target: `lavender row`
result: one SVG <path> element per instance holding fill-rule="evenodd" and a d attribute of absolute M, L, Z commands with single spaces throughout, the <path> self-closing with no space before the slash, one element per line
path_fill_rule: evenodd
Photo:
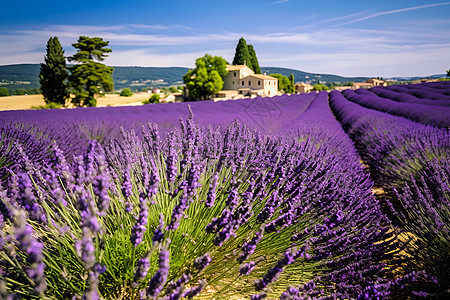
<path fill-rule="evenodd" d="M 407 93 L 416 97 L 431 100 L 450 100 L 450 84 L 447 82 L 435 82 L 433 83 L 412 84 L 406 85 L 395 85 L 386 87 L 386 89 L 403 93 Z"/>
<path fill-rule="evenodd" d="M 430 293 L 443 298 L 448 297 L 448 291 L 450 287 L 448 269 L 450 262 L 447 254 L 450 246 L 449 241 L 450 221 L 449 217 L 450 205 L 449 199 L 450 134 L 447 130 L 419 124 L 408 120 L 377 111 L 365 108 L 349 101 L 338 92 L 331 92 L 330 97 L 330 105 L 337 117 L 354 141 L 362 156 L 363 160 L 367 163 L 378 186 L 385 191 L 384 197 L 388 196 L 390 213 L 406 232 L 402 234 L 402 240 L 406 240 L 405 251 L 408 255 L 402 271 L 413 271 L 420 267 L 425 269 L 428 274 L 437 278 L 438 285 L 429 289 Z"/>
<path fill-rule="evenodd" d="M 205 101 L 189 103 L 174 103 L 155 105 L 148 105 L 132 107 L 82 108 L 57 110 L 23 111 L 10 111 L 0 112 L 0 130 L 1 136 L 12 134 L 13 129 L 9 127 L 24 124 L 32 131 L 42 131 L 50 139 L 56 141 L 63 151 L 69 155 L 78 155 L 86 151 L 90 140 L 94 139 L 104 146 L 108 145 L 110 141 L 121 138 L 120 128 L 123 127 L 125 131 L 134 130 L 141 136 L 141 128 L 149 122 L 159 124 L 159 130 L 163 136 L 175 128 L 179 128 L 179 118 L 188 116 L 188 106 L 190 106 L 202 125 L 220 126 L 224 128 L 237 119 L 242 123 L 265 134 L 275 133 L 304 111 L 314 97 L 314 93 L 290 96 L 284 95 L 271 98 L 264 98 L 246 99 L 222 102 Z"/>
<path fill-rule="evenodd" d="M 359 159 L 351 154 L 343 164 L 345 144 L 333 139 L 321 144 L 312 130 L 308 139 L 298 142 L 262 136 L 235 122 L 224 130 L 197 126 L 191 117 L 180 124 L 180 130 L 170 131 L 164 139 L 152 124 L 140 137 L 132 131 L 122 131 L 121 137 L 105 148 L 92 141 L 85 154 L 71 160 L 54 144 L 50 146 L 50 160 L 30 160 L 24 152 L 19 152 L 24 162 L 11 174 L 1 195 L 2 229 L 2 279 L 10 293 L 64 299 L 83 296 L 88 299 L 105 298 L 155 298 L 176 299 L 202 294 L 209 298 L 213 292 L 217 297 L 241 296 L 257 293 L 254 297 L 305 294 L 316 297 L 356 298 L 380 282 L 386 283 L 379 293 L 387 296 L 395 284 L 394 269 L 386 264 L 395 252 L 385 251 L 393 239 L 387 218 L 380 212 L 380 206 L 371 193 L 372 182 L 361 168 L 347 168 L 350 163 L 357 165 Z M 310 108 L 312 112 L 323 112 L 322 126 L 330 125 L 328 135 L 339 134 L 340 129 L 324 104 L 326 94 L 319 94 Z M 27 249 L 34 237 L 41 246 L 36 248 L 37 255 Z M 25 234 L 20 233 L 21 224 L 27 224 Z"/>
<path fill-rule="evenodd" d="M 378 110 L 384 112 L 397 116 L 403 117 L 421 123 L 445 128 L 450 127 L 450 107 L 439 107 L 405 102 L 401 103 L 381 97 L 364 94 L 358 94 L 351 90 L 344 90 L 342 93 L 347 99 L 365 107 Z"/>
<path fill-rule="evenodd" d="M 371 92 L 380 97 L 400 102 L 405 102 L 418 104 L 429 105 L 434 105 L 439 106 L 450 107 L 450 100 L 443 99 L 435 100 L 430 100 L 430 98 L 422 99 L 414 96 L 406 92 L 400 92 L 389 89 L 382 87 L 374 87 L 368 90 L 362 89 L 355 90 L 356 93 L 361 94 L 366 94 L 371 96 L 375 96 L 369 92 Z"/>

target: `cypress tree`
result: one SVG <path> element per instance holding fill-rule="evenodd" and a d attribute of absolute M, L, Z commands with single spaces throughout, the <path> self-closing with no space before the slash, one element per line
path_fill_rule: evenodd
<path fill-rule="evenodd" d="M 251 57 L 249 53 L 248 45 L 243 37 L 241 37 L 237 45 L 235 53 L 235 56 L 233 60 L 233 65 L 243 65 L 245 64 L 252 69 L 252 61 Z"/>
<path fill-rule="evenodd" d="M 259 64 L 256 54 L 256 53 L 252 45 L 250 44 L 248 44 L 248 49 L 250 57 L 251 63 L 251 67 L 255 74 L 261 74 L 261 70 Z"/>
<path fill-rule="evenodd" d="M 46 56 L 44 57 L 45 63 L 41 64 L 40 73 L 40 83 L 41 89 L 44 99 L 47 104 L 52 103 L 65 104 L 70 95 L 68 89 L 68 84 L 67 80 L 68 76 L 64 54 L 62 47 L 57 37 L 50 37 L 47 43 Z"/>

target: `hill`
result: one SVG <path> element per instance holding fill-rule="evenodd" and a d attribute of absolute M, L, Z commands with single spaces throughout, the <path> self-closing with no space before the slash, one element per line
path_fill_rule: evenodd
<path fill-rule="evenodd" d="M 328 74 L 322 74 L 310 73 L 292 69 L 276 67 L 262 67 L 261 70 L 264 75 L 264 73 L 268 74 L 277 73 L 287 76 L 293 73 L 296 82 L 302 81 L 303 82 L 315 84 L 319 79 L 323 83 L 331 82 L 338 83 L 343 83 L 351 81 L 356 82 L 361 82 L 366 81 L 369 77 L 345 77 L 336 75 Z"/>
<path fill-rule="evenodd" d="M 140 91 L 144 88 L 170 86 L 183 84 L 182 77 L 190 69 L 182 67 L 114 67 L 113 77 L 115 89 L 119 90 L 127 87 L 135 91 Z M 5 87 L 9 90 L 25 89 L 27 90 L 40 88 L 39 79 L 40 64 L 17 64 L 15 65 L 6 65 L 0 66 L 0 87 Z M 352 81 L 356 82 L 365 81 L 368 77 L 346 77 L 329 74 L 310 73 L 287 68 L 271 67 L 261 67 L 262 73 L 272 74 L 273 73 L 279 73 L 286 76 L 293 74 L 296 82 L 302 81 L 315 84 L 318 80 L 324 83 L 329 82 L 342 83 Z M 445 77 L 445 75 L 434 75 L 433 77 L 438 76 Z"/>

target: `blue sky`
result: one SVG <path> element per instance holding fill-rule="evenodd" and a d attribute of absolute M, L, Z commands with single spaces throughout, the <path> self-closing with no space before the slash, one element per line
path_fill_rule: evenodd
<path fill-rule="evenodd" d="M 243 37 L 254 46 L 261 66 L 285 67 L 315 73 L 326 73 L 347 76 L 424 76 L 443 73 L 450 68 L 450 2 L 440 1 L 393 0 L 360 1 L 239 0 L 227 0 L 155 1 L 151 0 L 107 1 L 5 1 L 2 5 L 2 17 L 0 21 L 0 65 L 20 63 L 41 63 L 45 54 L 45 46 L 49 37 L 58 36 L 67 55 L 72 55 L 76 50 L 70 45 L 76 42 L 80 35 L 98 36 L 108 40 L 113 51 L 104 63 L 114 66 L 174 66 L 193 67 L 196 58 L 206 53 L 221 56 L 231 63 L 239 37 Z"/>

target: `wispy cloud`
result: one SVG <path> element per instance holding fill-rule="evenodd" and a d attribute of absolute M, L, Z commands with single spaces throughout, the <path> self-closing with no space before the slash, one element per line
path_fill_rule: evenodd
<path fill-rule="evenodd" d="M 385 15 L 394 14 L 409 11 L 428 8 L 433 7 L 446 5 L 450 5 L 450 2 L 443 2 L 441 3 L 437 3 L 418 6 L 411 7 L 400 9 L 392 10 L 376 13 L 363 17 L 352 20 L 345 22 L 332 26 L 333 27 L 337 27 L 341 26 L 355 23 Z"/>
<path fill-rule="evenodd" d="M 291 1 L 289 0 L 280 0 L 278 1 L 270 2 L 269 4 L 273 5 L 274 4 L 279 4 Z"/>
<path fill-rule="evenodd" d="M 46 42 L 50 36 L 57 36 L 66 52 L 66 56 L 72 55 L 76 50 L 70 45 L 76 41 L 80 35 L 99 36 L 110 42 L 109 47 L 114 49 L 105 63 L 114 66 L 177 66 L 193 67 L 196 58 L 202 56 L 206 53 L 221 56 L 228 60 L 232 59 L 237 41 L 244 36 L 248 42 L 254 45 L 261 65 L 285 67 L 317 73 L 322 72 L 350 76 L 362 75 L 366 76 L 413 75 L 426 75 L 439 72 L 447 62 L 445 53 L 450 52 L 450 43 L 438 37 L 450 36 L 450 29 L 432 25 L 433 30 L 424 25 L 407 31 L 401 30 L 378 30 L 343 28 L 328 29 L 311 27 L 306 30 L 290 29 L 268 34 L 263 31 L 237 32 L 201 33 L 194 29 L 187 31 L 183 28 L 168 30 L 152 25 L 131 24 L 116 26 L 48 26 L 33 30 L 0 31 L 0 40 L 9 47 L 0 47 L 0 65 L 19 63 L 38 63 L 43 61 Z"/>

